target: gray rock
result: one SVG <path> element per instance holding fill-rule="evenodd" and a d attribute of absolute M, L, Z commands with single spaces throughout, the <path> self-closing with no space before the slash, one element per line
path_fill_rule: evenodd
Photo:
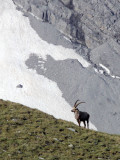
<path fill-rule="evenodd" d="M 68 147 L 73 148 L 73 145 L 71 144 L 69 145 L 68 146 Z"/>
<path fill-rule="evenodd" d="M 61 2 L 63 2 L 65 6 L 69 6 L 72 2 L 72 0 L 61 0 Z"/>
<path fill-rule="evenodd" d="M 86 0 L 50 0 L 52 1 L 44 0 L 13 0 L 16 4 L 17 5 L 21 5 L 27 12 L 31 12 L 41 20 L 49 23 L 55 25 L 58 30 L 59 30 L 74 41 L 75 42 L 85 45 L 89 48 L 93 49 L 109 40 L 109 38 L 113 38 L 117 43 L 120 43 L 120 1 L 109 0 L 103 1 L 105 0 L 94 0 L 90 1 Z"/>
<path fill-rule="evenodd" d="M 76 130 L 72 128 L 66 128 L 69 130 L 73 132 L 76 132 Z"/>
<path fill-rule="evenodd" d="M 101 64 L 102 64 L 110 70 L 111 74 L 116 76 L 120 77 L 120 45 L 116 42 L 113 40 L 109 40 L 109 41 L 100 46 L 96 48 L 90 52 L 90 59 L 93 63 L 98 65 Z"/>
<path fill-rule="evenodd" d="M 44 158 L 40 157 L 39 158 L 39 159 L 44 160 Z"/>
<path fill-rule="evenodd" d="M 15 87 L 18 88 L 23 88 L 23 85 L 21 84 L 19 84 Z"/>
<path fill-rule="evenodd" d="M 59 141 L 57 138 L 53 138 L 53 140 L 58 141 Z"/>

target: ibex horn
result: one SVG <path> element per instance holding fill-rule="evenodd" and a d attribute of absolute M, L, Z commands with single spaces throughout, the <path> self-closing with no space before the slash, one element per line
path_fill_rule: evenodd
<path fill-rule="evenodd" d="M 76 109 L 76 105 L 79 100 L 77 100 L 74 105 L 74 106 Z"/>
<path fill-rule="evenodd" d="M 76 108 L 79 104 L 84 103 L 86 102 L 79 102 L 76 106 Z"/>
<path fill-rule="evenodd" d="M 76 103 L 80 100 L 77 100 L 75 103 L 74 107 L 76 108 L 79 104 L 84 103 L 86 102 L 79 102 L 78 104 Z"/>

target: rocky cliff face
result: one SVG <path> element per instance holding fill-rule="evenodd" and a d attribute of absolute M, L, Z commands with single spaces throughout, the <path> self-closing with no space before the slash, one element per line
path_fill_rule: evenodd
<path fill-rule="evenodd" d="M 120 0 L 83 0 L 34 0 L 13 0 L 16 5 L 22 7 L 25 11 L 30 13 L 34 15 L 38 19 L 42 21 L 46 22 L 55 26 L 55 28 L 61 32 L 73 42 L 78 45 L 77 50 L 78 53 L 84 55 L 98 70 L 102 67 L 99 66 L 100 63 L 107 67 L 111 71 L 113 75 L 120 77 L 119 69 L 120 67 L 119 59 L 120 55 L 119 49 L 120 47 Z M 115 65 L 118 61 L 117 66 Z M 111 60 L 109 60 L 112 59 L 112 63 Z M 116 70 L 114 70 L 117 69 L 117 73 Z"/>
<path fill-rule="evenodd" d="M 75 42 L 77 42 L 87 46 L 88 48 L 92 49 L 102 44 L 111 38 L 115 40 L 118 43 L 120 43 L 120 1 L 118 0 L 105 0 L 107 1 L 101 0 L 49 0 L 17 0 L 12 0 L 16 3 L 22 6 L 27 11 L 31 12 L 41 20 L 55 25 L 58 30 L 59 30 Z"/>

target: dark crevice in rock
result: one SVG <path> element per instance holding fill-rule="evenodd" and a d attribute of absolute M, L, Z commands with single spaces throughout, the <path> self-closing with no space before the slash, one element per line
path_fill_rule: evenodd
<path fill-rule="evenodd" d="M 75 13 L 73 13 L 70 18 L 69 23 L 71 26 L 71 35 L 76 42 L 78 41 L 80 43 L 85 44 L 85 39 L 84 32 L 82 28 L 81 17 L 82 15 Z"/>
<path fill-rule="evenodd" d="M 42 18 L 44 22 L 49 22 L 49 20 L 48 11 L 46 10 L 47 11 L 43 12 Z"/>

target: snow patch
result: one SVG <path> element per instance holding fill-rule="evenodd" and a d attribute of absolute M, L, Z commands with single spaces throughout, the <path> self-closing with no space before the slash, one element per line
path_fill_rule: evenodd
<path fill-rule="evenodd" d="M 120 77 L 118 76 L 112 75 L 109 69 L 102 64 L 99 64 L 106 72 L 109 76 L 113 78 L 120 79 Z M 102 74 L 103 74 L 103 73 L 102 72 Z"/>
<path fill-rule="evenodd" d="M 64 35 L 64 39 L 65 39 L 70 42 L 71 42 L 69 38 L 65 36 Z"/>
<path fill-rule="evenodd" d="M 104 74 L 104 72 L 105 70 L 107 74 L 111 77 L 115 79 L 120 79 L 120 77 L 115 75 L 112 75 L 110 70 L 105 66 L 103 64 L 99 64 L 99 66 L 103 68 L 103 70 L 101 69 L 94 68 L 95 72 L 100 74 Z"/>
<path fill-rule="evenodd" d="M 110 75 L 110 70 L 102 64 L 98 64 L 106 71 L 106 73 Z"/>

